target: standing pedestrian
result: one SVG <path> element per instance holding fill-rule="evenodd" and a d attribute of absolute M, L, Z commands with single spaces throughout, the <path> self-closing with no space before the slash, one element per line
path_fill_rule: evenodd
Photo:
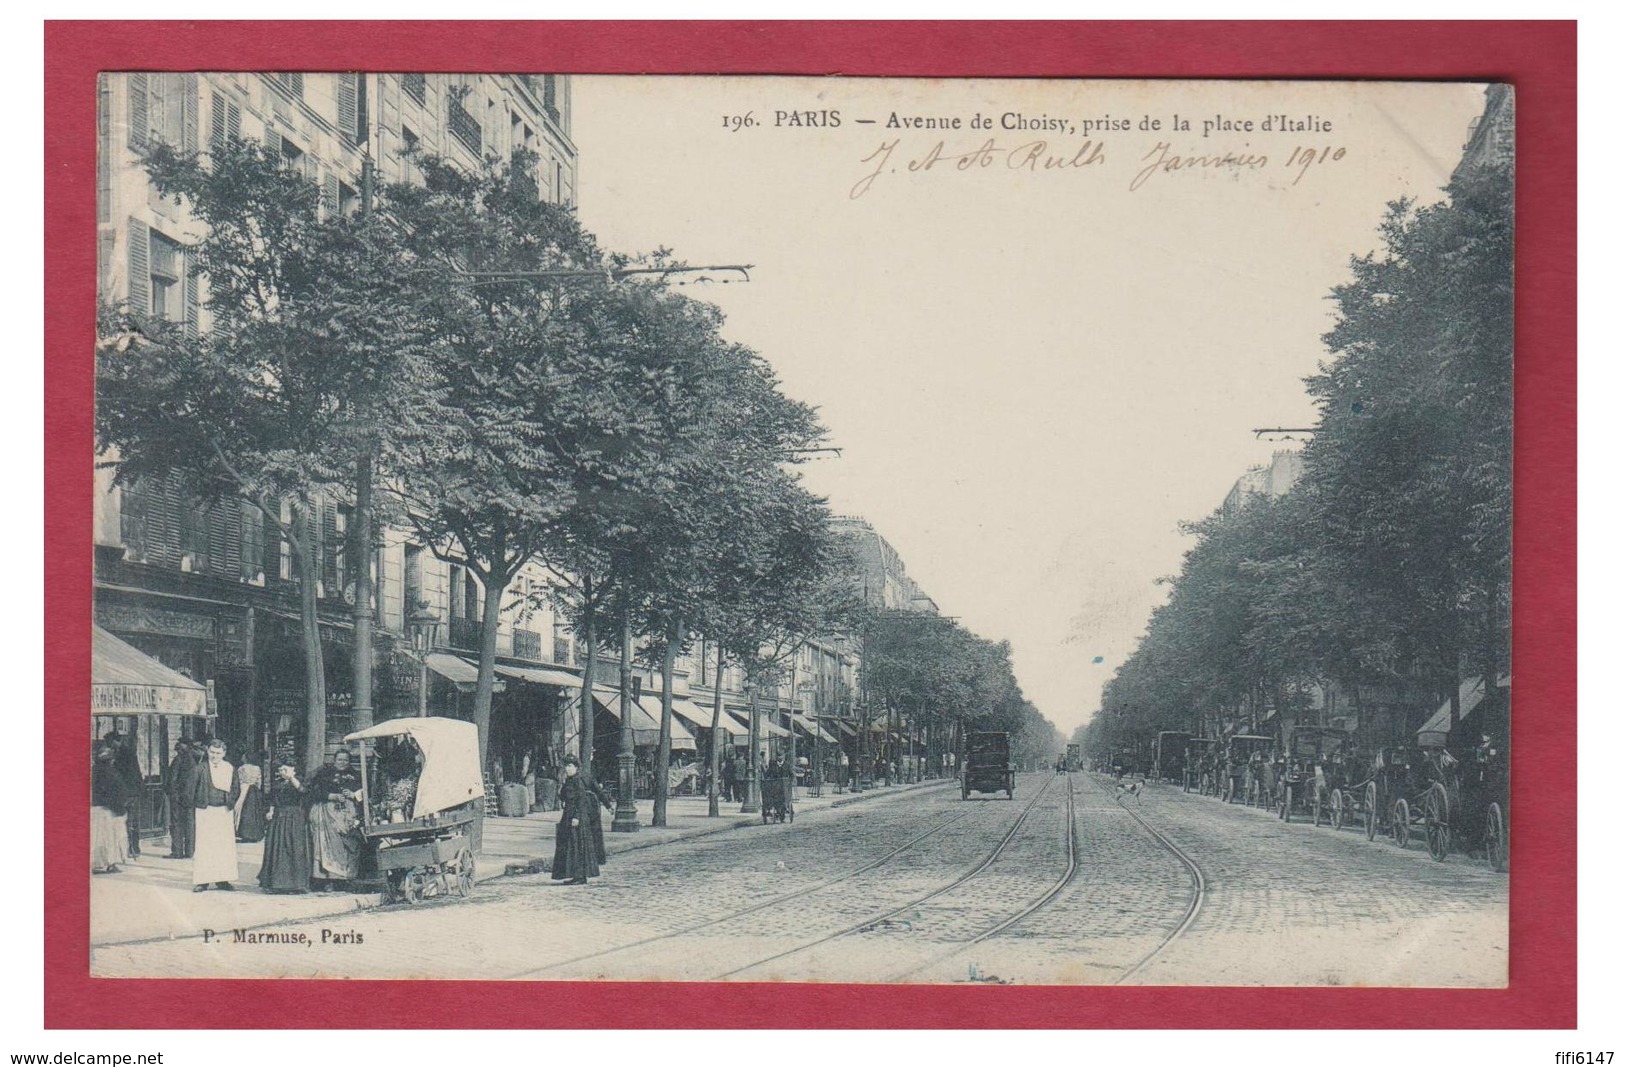
<path fill-rule="evenodd" d="M 310 833 L 305 807 L 305 790 L 297 775 L 294 759 L 287 758 L 278 759 L 265 816 L 267 823 L 263 864 L 258 877 L 259 883 L 268 893 L 304 893 L 310 890 L 313 868 Z"/>
<path fill-rule="evenodd" d="M 732 802 L 738 800 L 735 795 L 737 778 L 733 760 L 725 758 L 722 762 L 722 796 L 725 801 Z"/>
<path fill-rule="evenodd" d="M 104 741 L 94 743 L 91 785 L 91 868 L 93 873 L 118 873 L 119 865 L 129 862 L 126 822 L 127 786 L 117 767 L 115 749 Z"/>
<path fill-rule="evenodd" d="M 195 779 L 192 803 L 195 810 L 195 835 L 193 861 L 193 892 L 202 892 L 213 886 L 223 890 L 233 890 L 238 871 L 235 836 L 232 813 L 241 790 L 241 784 L 235 769 L 225 758 L 226 745 L 216 737 L 206 744 L 206 760 Z"/>
<path fill-rule="evenodd" d="M 734 791 L 733 802 L 744 802 L 748 796 L 748 785 L 750 770 L 744 757 L 736 753 L 731 763 Z"/>
<path fill-rule="evenodd" d="M 309 810 L 313 881 L 318 889 L 340 888 L 357 877 L 359 870 L 361 845 L 359 802 L 362 796 L 360 773 L 351 766 L 351 755 L 348 749 L 340 748 L 334 755 L 332 764 L 321 767 L 309 780 L 306 797 Z"/>
<path fill-rule="evenodd" d="M 264 838 L 266 831 L 265 811 L 266 807 L 266 793 L 262 786 L 262 766 L 267 755 L 261 751 L 251 760 L 247 761 L 238 768 L 242 789 L 234 814 L 237 840 L 245 842 L 258 842 Z"/>
<path fill-rule="evenodd" d="M 115 765 L 126 789 L 126 823 L 127 851 L 132 858 L 140 855 L 141 808 L 144 797 L 143 776 L 136 751 L 133 737 L 126 736 L 116 729 L 102 739 L 113 748 Z"/>
<path fill-rule="evenodd" d="M 175 755 L 167 770 L 166 794 L 169 801 L 169 825 L 171 846 L 170 859 L 189 859 L 193 857 L 195 820 L 192 799 L 197 780 L 197 761 L 191 742 L 183 738 L 175 742 Z"/>
<path fill-rule="evenodd" d="M 605 792 L 585 774 L 581 773 L 579 763 L 575 757 L 566 757 L 564 768 L 565 777 L 560 796 L 562 814 L 556 833 L 555 851 L 551 872 L 552 880 L 584 885 L 589 878 L 600 873 L 600 867 L 607 859 L 599 807 L 613 809 L 613 803 Z"/>

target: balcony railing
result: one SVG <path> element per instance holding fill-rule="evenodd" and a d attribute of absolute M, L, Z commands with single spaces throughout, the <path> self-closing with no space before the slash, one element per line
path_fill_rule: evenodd
<path fill-rule="evenodd" d="M 476 651 L 480 650 L 483 627 L 478 620 L 454 617 L 449 620 L 448 642 L 451 648 L 468 651 Z"/>
<path fill-rule="evenodd" d="M 540 660 L 542 656 L 540 634 L 516 628 L 513 632 L 513 655 L 520 658 L 535 660 Z"/>
<path fill-rule="evenodd" d="M 478 120 L 465 109 L 459 99 L 453 97 L 448 99 L 448 129 L 455 138 L 477 156 L 482 152 L 482 132 Z"/>

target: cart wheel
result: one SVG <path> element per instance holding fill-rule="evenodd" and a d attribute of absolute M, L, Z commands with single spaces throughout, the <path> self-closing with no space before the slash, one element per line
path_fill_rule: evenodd
<path fill-rule="evenodd" d="M 1435 861 L 1444 862 L 1448 855 L 1450 844 L 1450 829 L 1448 796 L 1443 785 L 1435 782 L 1429 789 L 1424 804 L 1424 823 L 1428 849 L 1431 856 Z"/>
<path fill-rule="evenodd" d="M 1333 790 L 1331 796 L 1331 825 L 1335 832 L 1345 828 L 1346 816 L 1342 790 Z"/>
<path fill-rule="evenodd" d="M 1508 838 L 1505 818 L 1500 803 L 1492 802 L 1487 809 L 1485 833 L 1487 858 L 1493 870 L 1497 872 L 1505 872 L 1508 868 Z"/>
<path fill-rule="evenodd" d="M 460 851 L 456 861 L 456 889 L 459 895 L 466 898 L 472 895 L 475 879 L 475 863 L 471 851 L 466 848 Z"/>
<path fill-rule="evenodd" d="M 1399 798 L 1394 802 L 1392 814 L 1391 833 L 1394 843 L 1399 847 L 1403 849 L 1408 847 L 1410 835 L 1410 811 L 1408 803 L 1404 798 Z"/>
<path fill-rule="evenodd" d="M 1368 841 L 1374 841 L 1378 828 L 1378 804 L 1377 787 L 1375 782 L 1369 782 L 1365 794 L 1365 828 Z"/>
<path fill-rule="evenodd" d="M 1313 821 L 1313 825 L 1318 828 L 1321 824 L 1323 808 L 1323 791 L 1317 787 L 1314 796 L 1312 807 Z"/>

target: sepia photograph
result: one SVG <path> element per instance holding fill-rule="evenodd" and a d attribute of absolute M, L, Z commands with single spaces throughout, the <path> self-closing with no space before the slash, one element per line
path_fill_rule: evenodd
<path fill-rule="evenodd" d="M 93 630 L 91 634 L 88 973 L 97 978 L 1108 986 L 1507 988 L 1511 844 L 1515 88 L 1501 81 L 1104 80 L 199 70 L 102 72 L 97 84 Z"/>

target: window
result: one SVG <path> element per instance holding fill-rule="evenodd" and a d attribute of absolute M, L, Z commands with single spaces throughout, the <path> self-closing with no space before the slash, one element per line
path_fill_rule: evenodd
<path fill-rule="evenodd" d="M 146 562 L 149 539 L 149 524 L 152 507 L 151 485 L 145 478 L 131 485 L 123 487 L 120 492 L 120 537 L 125 549 L 126 558 L 134 562 Z"/>
<path fill-rule="evenodd" d="M 271 74 L 273 81 L 284 89 L 296 99 L 302 99 L 304 90 L 304 76 L 302 72 L 284 72 Z"/>
<path fill-rule="evenodd" d="M 341 180 L 338 184 L 338 210 L 341 215 L 348 216 L 355 214 L 360 205 L 360 197 L 357 191 Z"/>
<path fill-rule="evenodd" d="M 421 73 L 408 73 L 401 76 L 402 89 L 407 96 L 421 106 L 426 106 L 427 101 L 426 82 L 426 75 Z"/>
<path fill-rule="evenodd" d="M 146 310 L 156 319 L 172 322 L 181 321 L 185 311 L 182 302 L 185 257 L 179 244 L 156 231 L 151 231 L 149 237 L 150 277 L 150 304 Z"/>
<path fill-rule="evenodd" d="M 263 584 L 265 564 L 264 559 L 265 540 L 264 527 L 264 517 L 257 507 L 243 503 L 241 517 L 241 580 L 251 584 Z"/>
<path fill-rule="evenodd" d="M 241 138 L 241 106 L 215 91 L 211 95 L 210 146 L 217 149 L 230 140 L 236 140 Z"/>
<path fill-rule="evenodd" d="M 335 594 L 342 595 L 347 586 L 347 559 L 349 547 L 347 537 L 351 522 L 351 507 L 341 504 L 335 511 L 334 522 L 334 541 L 330 550 L 334 562 Z"/>
<path fill-rule="evenodd" d="M 557 75 L 543 75 L 543 103 L 548 116 L 557 124 L 562 120 L 558 106 Z"/>
<path fill-rule="evenodd" d="M 403 124 L 401 128 L 401 152 L 399 176 L 402 181 L 421 185 L 422 180 L 421 173 L 417 164 L 417 155 L 420 150 L 420 139 L 414 131 Z"/>
<path fill-rule="evenodd" d="M 481 126 L 478 119 L 465 108 L 464 101 L 468 95 L 466 86 L 460 93 L 447 95 L 447 128 L 454 138 L 477 156 L 481 154 L 483 145 Z"/>
<path fill-rule="evenodd" d="M 195 573 L 207 572 L 209 561 L 209 509 L 205 506 L 183 503 L 179 510 L 180 534 L 181 570 Z"/>
<path fill-rule="evenodd" d="M 423 573 L 423 559 L 425 550 L 422 545 L 409 544 L 405 546 L 404 572 L 405 610 L 408 617 L 428 601 L 424 592 Z"/>
<path fill-rule="evenodd" d="M 174 73 L 140 73 L 129 75 L 127 81 L 129 146 L 141 152 L 154 140 L 188 150 L 196 149 L 198 90 L 197 75 Z"/>
<path fill-rule="evenodd" d="M 336 76 L 337 127 L 347 142 L 358 145 L 364 144 L 367 138 L 366 108 L 366 88 L 364 76 L 358 73 L 341 73 Z"/>
<path fill-rule="evenodd" d="M 294 578 L 294 562 L 290 543 L 286 537 L 279 535 L 278 541 L 279 549 L 279 577 L 286 582 Z M 291 501 L 285 499 L 280 502 L 280 520 L 284 527 L 291 527 L 293 520 L 293 512 Z"/>

